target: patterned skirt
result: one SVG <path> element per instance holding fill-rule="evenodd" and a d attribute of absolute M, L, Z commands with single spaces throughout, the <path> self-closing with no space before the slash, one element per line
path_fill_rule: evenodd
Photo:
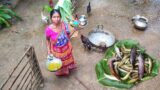
<path fill-rule="evenodd" d="M 76 65 L 74 64 L 76 64 L 73 57 L 72 52 L 72 46 L 70 42 L 67 43 L 67 44 L 61 47 L 55 46 L 52 47 L 52 54 L 56 57 L 61 59 L 62 61 L 62 65 L 61 69 L 57 70 L 55 73 L 57 76 L 68 75 L 70 71 L 71 70 L 76 68 Z"/>

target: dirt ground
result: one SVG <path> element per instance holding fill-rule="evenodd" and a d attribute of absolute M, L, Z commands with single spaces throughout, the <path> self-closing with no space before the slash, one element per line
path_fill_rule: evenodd
<path fill-rule="evenodd" d="M 99 84 L 96 77 L 95 68 L 96 63 L 102 58 L 103 58 L 104 54 L 95 52 L 89 52 L 85 51 L 83 47 L 79 37 L 75 38 L 72 38 L 73 52 L 78 67 L 76 71 L 72 72 L 70 76 L 66 77 L 58 78 L 55 76 L 53 72 L 50 72 L 45 69 L 45 63 L 47 52 L 45 41 L 44 31 L 45 25 L 41 22 L 41 18 L 40 14 L 43 5 L 47 3 L 48 0 L 22 0 L 18 5 L 15 10 L 24 20 L 14 24 L 11 28 L 7 28 L 0 31 L 0 48 L 1 52 L 0 57 L 0 86 L 8 76 L 10 72 L 17 63 L 23 52 L 26 45 L 34 45 L 35 49 L 39 62 L 41 70 L 45 80 L 45 84 L 44 88 L 39 88 L 42 90 L 87 90 L 85 89 L 92 90 L 108 90 L 112 89 L 103 86 Z M 159 31 L 160 25 L 160 0 L 150 0 L 150 2 L 146 4 L 134 4 L 133 1 L 135 0 L 80 0 L 79 7 L 77 10 L 78 15 L 86 14 L 86 7 L 89 1 L 91 1 L 92 11 L 92 15 L 88 19 L 88 25 L 84 29 L 79 32 L 87 36 L 89 31 L 93 30 L 98 24 L 102 24 L 106 30 L 112 32 L 115 36 L 117 40 L 128 39 L 133 39 L 139 41 L 142 46 L 146 49 L 149 54 L 157 58 L 160 58 L 160 29 Z M 149 25 L 146 31 L 139 31 L 133 28 L 133 25 L 131 21 L 131 17 L 138 14 L 146 16 L 149 20 Z M 144 82 L 132 88 L 132 90 L 159 90 L 160 80 L 160 73 L 158 76 L 150 80 Z"/>

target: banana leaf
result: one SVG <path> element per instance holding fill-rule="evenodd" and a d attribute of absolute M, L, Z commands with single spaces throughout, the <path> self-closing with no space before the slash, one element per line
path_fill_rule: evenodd
<path fill-rule="evenodd" d="M 3 12 L 12 16 L 12 17 L 16 17 L 17 19 L 22 20 L 22 18 L 17 15 L 14 11 L 4 6 L 0 6 L 0 12 Z"/>
<path fill-rule="evenodd" d="M 140 46 L 138 42 L 134 40 L 123 40 L 116 42 L 113 47 L 108 48 L 106 52 L 105 53 L 105 57 L 97 63 L 95 69 L 97 77 L 99 83 L 105 86 L 117 88 L 122 89 L 129 89 L 135 85 L 135 83 L 129 83 L 130 81 L 128 80 L 122 81 L 114 79 L 114 75 L 113 77 L 110 72 L 108 62 L 107 64 L 108 59 L 112 57 L 113 55 L 114 52 L 115 54 L 114 47 L 114 46 L 121 47 L 123 45 L 127 48 L 129 49 L 133 47 L 137 47 L 140 51 L 140 53 L 143 53 L 144 57 L 147 57 L 151 59 L 153 64 L 152 70 L 150 75 L 145 75 L 142 79 L 142 80 L 137 83 L 140 83 L 144 81 L 148 80 L 158 75 L 158 71 L 160 63 L 159 64 L 158 60 L 152 57 L 146 53 L 144 48 Z"/>
<path fill-rule="evenodd" d="M 11 19 L 12 17 L 10 15 L 0 12 L 0 23 L 1 25 L 4 24 L 8 27 L 12 26 L 11 25 L 7 20 Z"/>
<path fill-rule="evenodd" d="M 12 18 L 10 15 L 3 13 L 0 12 L 0 17 L 1 17 L 7 20 Z"/>
<path fill-rule="evenodd" d="M 12 26 L 11 25 L 8 21 L 1 17 L 0 18 L 0 24 L 4 24 L 3 23 L 8 27 Z"/>
<path fill-rule="evenodd" d="M 9 21 L 11 19 L 14 17 L 15 17 L 20 20 L 22 20 L 22 18 L 21 18 L 13 11 L 7 7 L 3 5 L 0 5 L 0 24 L 2 25 L 6 25 L 4 26 L 10 27 L 11 25 Z"/>
<path fill-rule="evenodd" d="M 69 20 L 73 20 L 73 15 L 72 17 L 73 12 L 72 9 L 72 5 L 71 0 L 59 0 L 57 4 L 55 5 L 54 9 L 59 9 L 62 17 L 62 20 L 68 23 L 69 23 Z"/>

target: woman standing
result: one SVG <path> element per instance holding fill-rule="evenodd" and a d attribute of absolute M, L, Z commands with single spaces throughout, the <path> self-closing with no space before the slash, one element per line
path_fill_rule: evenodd
<path fill-rule="evenodd" d="M 56 75 L 58 76 L 65 75 L 69 75 L 70 70 L 74 69 L 75 68 L 76 68 L 75 62 L 72 54 L 72 46 L 71 44 L 69 34 L 70 36 L 70 26 L 66 23 L 62 21 L 61 20 L 61 14 L 59 10 L 54 9 L 50 12 L 50 16 L 51 18 L 52 24 L 50 24 L 50 25 L 46 27 L 45 32 L 47 44 L 48 52 L 48 54 L 53 54 L 53 56 L 54 56 L 61 59 L 62 61 L 62 68 L 55 72 Z"/>

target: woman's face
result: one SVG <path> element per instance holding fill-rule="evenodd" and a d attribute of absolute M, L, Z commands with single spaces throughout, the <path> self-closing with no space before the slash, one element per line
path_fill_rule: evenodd
<path fill-rule="evenodd" d="M 59 24 L 61 20 L 59 13 L 55 12 L 52 16 L 52 22 L 55 24 Z"/>

